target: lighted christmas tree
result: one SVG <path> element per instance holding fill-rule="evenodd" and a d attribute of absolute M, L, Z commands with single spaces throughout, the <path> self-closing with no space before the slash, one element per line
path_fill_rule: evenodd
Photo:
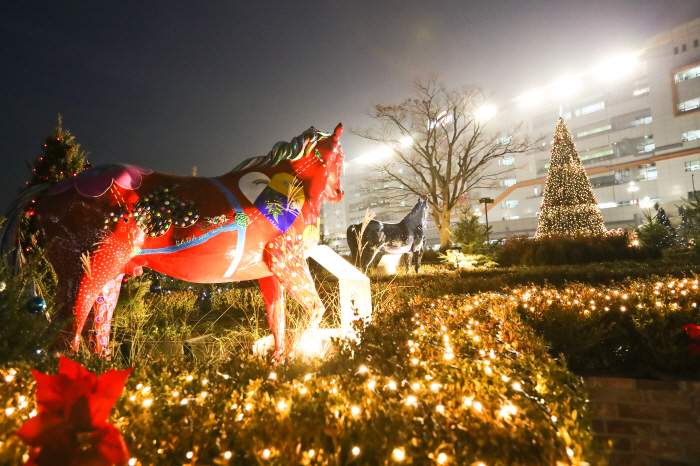
<path fill-rule="evenodd" d="M 31 170 L 31 180 L 27 183 L 27 187 L 43 183 L 55 183 L 81 172 L 85 168 L 87 153 L 80 150 L 80 144 L 76 143 L 73 135 L 62 127 L 62 116 L 58 115 L 58 126 L 52 130 L 46 138 L 42 148 L 43 154 L 36 159 Z"/>
<path fill-rule="evenodd" d="M 554 235 L 567 235 L 604 236 L 607 232 L 589 180 L 581 163 L 570 133 L 563 118 L 559 118 L 555 131 L 548 175 L 543 195 L 543 201 L 536 234 L 536 238 Z"/>
<path fill-rule="evenodd" d="M 62 116 L 58 115 L 58 125 L 50 131 L 43 144 L 42 153 L 35 161 L 31 169 L 31 179 L 25 185 L 24 189 L 41 184 L 54 184 L 79 173 L 89 166 L 86 158 L 88 153 L 80 150 L 80 144 L 76 143 L 75 138 L 70 132 L 62 127 Z M 20 232 L 19 236 L 23 252 L 28 253 L 32 251 L 37 244 L 38 229 L 33 219 L 33 209 L 31 206 L 20 219 Z"/>

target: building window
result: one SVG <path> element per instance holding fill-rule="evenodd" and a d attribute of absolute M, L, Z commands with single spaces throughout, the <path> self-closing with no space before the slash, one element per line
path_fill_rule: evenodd
<path fill-rule="evenodd" d="M 678 110 L 681 112 L 685 112 L 699 108 L 700 108 L 700 98 L 695 98 L 678 104 Z"/>
<path fill-rule="evenodd" d="M 676 83 L 682 82 L 700 76 L 700 66 L 695 66 L 695 67 L 678 72 L 674 74 L 674 79 Z"/>
<path fill-rule="evenodd" d="M 510 200 L 506 201 L 502 201 L 501 203 L 501 207 L 505 209 L 506 208 L 513 208 L 517 207 L 518 203 L 518 200 Z"/>
<path fill-rule="evenodd" d="M 512 136 L 506 136 L 508 137 L 504 137 L 500 138 L 500 144 L 503 145 L 508 144 L 512 142 L 513 138 Z"/>
<path fill-rule="evenodd" d="M 637 153 L 643 153 L 652 152 L 655 148 L 655 142 L 652 135 L 645 135 L 642 139 L 637 145 Z"/>
<path fill-rule="evenodd" d="M 538 196 L 538 187 L 534 187 L 534 195 L 537 196 Z"/>
<path fill-rule="evenodd" d="M 694 49 L 695 47 L 696 49 L 699 45 L 699 40 L 697 39 L 696 38 L 693 42 Z"/>
<path fill-rule="evenodd" d="M 653 123 L 652 122 L 652 116 L 646 116 L 648 117 L 643 117 L 632 121 L 632 126 L 640 126 Z"/>
<path fill-rule="evenodd" d="M 605 108 L 605 102 L 601 101 L 575 110 L 575 116 L 580 116 L 585 115 L 599 111 Z"/>
<path fill-rule="evenodd" d="M 635 96 L 639 96 L 648 94 L 649 92 L 649 88 L 648 86 L 646 87 L 637 89 L 633 91 L 633 95 Z"/>
<path fill-rule="evenodd" d="M 695 140 L 699 138 L 700 138 L 700 130 L 693 130 L 695 131 L 690 131 L 682 133 L 682 140 L 683 142 Z"/>
<path fill-rule="evenodd" d="M 682 44 L 682 52 L 686 52 L 687 50 L 687 46 L 686 44 Z"/>
<path fill-rule="evenodd" d="M 606 149 L 608 150 L 604 150 L 596 152 L 590 153 L 591 154 L 585 153 L 584 155 L 580 155 L 580 157 L 579 157 L 581 161 L 594 159 L 614 154 L 614 150 L 612 149 Z"/>
<path fill-rule="evenodd" d="M 697 160 L 693 161 L 685 162 L 685 171 L 691 171 L 700 170 L 700 160 Z"/>
<path fill-rule="evenodd" d="M 612 127 L 610 123 L 606 125 L 602 126 L 588 130 L 576 133 L 578 138 L 606 131 L 611 130 Z"/>
<path fill-rule="evenodd" d="M 501 180 L 501 186 L 509 187 L 514 185 L 515 183 L 516 185 L 516 179 L 514 178 L 510 179 Z"/>
<path fill-rule="evenodd" d="M 515 160 L 514 157 L 505 157 L 501 160 L 499 160 L 499 165 L 507 166 L 509 165 L 513 165 Z"/>
<path fill-rule="evenodd" d="M 399 168 L 398 173 L 401 174 L 403 173 L 403 168 Z"/>
<path fill-rule="evenodd" d="M 677 55 L 679 52 L 678 47 L 674 47 L 674 55 Z"/>
<path fill-rule="evenodd" d="M 400 206 L 404 207 L 406 204 L 406 202 L 405 201 L 401 201 L 400 204 Z"/>
<path fill-rule="evenodd" d="M 652 163 L 650 164 L 645 164 L 639 167 L 640 169 L 640 181 L 656 180 L 658 177 L 656 163 Z"/>

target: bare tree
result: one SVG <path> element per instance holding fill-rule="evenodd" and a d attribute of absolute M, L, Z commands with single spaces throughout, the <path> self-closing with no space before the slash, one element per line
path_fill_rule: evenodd
<path fill-rule="evenodd" d="M 441 247 L 451 243 L 450 216 L 467 193 L 474 189 L 493 187 L 509 168 L 500 167 L 492 162 L 505 155 L 526 152 L 532 148 L 529 137 L 519 135 L 522 124 L 499 131 L 487 132 L 488 115 L 484 114 L 487 98 L 481 89 L 469 85 L 455 90 L 446 89 L 434 76 L 415 83 L 415 96 L 395 105 L 375 104 L 369 115 L 377 121 L 376 126 L 368 130 L 355 132 L 360 136 L 390 146 L 395 156 L 374 166 L 376 173 L 375 181 L 390 186 L 383 189 L 384 196 L 395 199 L 405 198 L 408 192 L 427 199 L 432 208 L 432 217 L 440 235 Z"/>

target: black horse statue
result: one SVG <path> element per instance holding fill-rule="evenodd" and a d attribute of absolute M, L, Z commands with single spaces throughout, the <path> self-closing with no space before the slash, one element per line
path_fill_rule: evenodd
<path fill-rule="evenodd" d="M 428 218 L 428 201 L 420 199 L 408 215 L 400 223 L 384 223 L 374 220 L 369 221 L 363 229 L 363 223 L 351 225 L 347 231 L 347 241 L 357 265 L 359 257 L 359 268 L 365 272 L 378 252 L 393 254 L 407 254 L 409 274 L 413 265 L 417 274 L 420 270 L 421 262 L 425 247 L 424 231 L 426 227 Z"/>

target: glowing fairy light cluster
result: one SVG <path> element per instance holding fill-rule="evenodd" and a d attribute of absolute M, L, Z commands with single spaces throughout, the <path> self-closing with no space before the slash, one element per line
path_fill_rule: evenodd
<path fill-rule="evenodd" d="M 213 369 L 193 370 L 178 362 L 137 366 L 112 413 L 112 422 L 124 434 L 131 457 L 129 465 L 164 464 L 335 464 L 337 456 L 346 461 L 451 465 L 466 464 L 511 464 L 521 458 L 503 457 L 502 444 L 520 442 L 515 450 L 548 448 L 546 457 L 578 464 L 588 448 L 571 410 L 585 410 L 585 398 L 568 385 L 576 384 L 565 369 L 548 358 L 533 342 L 532 335 L 508 319 L 516 307 L 554 300 L 584 301 L 573 294 L 546 295 L 542 290 L 528 288 L 511 294 L 485 293 L 473 296 L 415 300 L 396 326 L 405 338 L 387 338 L 380 332 L 374 341 L 355 343 L 327 362 L 281 365 L 272 372 L 265 361 L 245 358 Z M 33 389 L 28 372 L 0 370 L 0 394 L 26 392 L 19 398 L 5 406 L 7 422 L 26 421 L 33 408 Z M 474 442 L 474 432 L 488 432 L 489 440 L 483 447 Z M 683 290 L 692 289 L 693 283 L 685 283 Z M 542 442 L 532 443 L 534 432 Z"/>
<path fill-rule="evenodd" d="M 535 287 L 517 288 L 512 290 L 508 300 L 528 311 L 531 315 L 545 317 L 552 306 L 570 308 L 584 315 L 590 315 L 595 312 L 609 312 L 614 311 L 625 313 L 632 309 L 642 312 L 651 308 L 674 310 L 697 308 L 700 301 L 700 293 L 698 289 L 699 280 L 694 277 L 676 280 L 672 278 L 666 282 L 645 282 L 641 281 L 631 282 L 614 288 L 608 287 L 591 288 L 590 286 L 579 284 L 573 284 L 562 290 L 549 287 Z"/>
<path fill-rule="evenodd" d="M 543 198 L 536 235 L 537 238 L 553 235 L 568 235 L 605 236 L 607 232 L 589 180 L 577 152 L 570 133 L 562 117 L 556 127 L 552 149 L 548 175 L 543 194 Z"/>

